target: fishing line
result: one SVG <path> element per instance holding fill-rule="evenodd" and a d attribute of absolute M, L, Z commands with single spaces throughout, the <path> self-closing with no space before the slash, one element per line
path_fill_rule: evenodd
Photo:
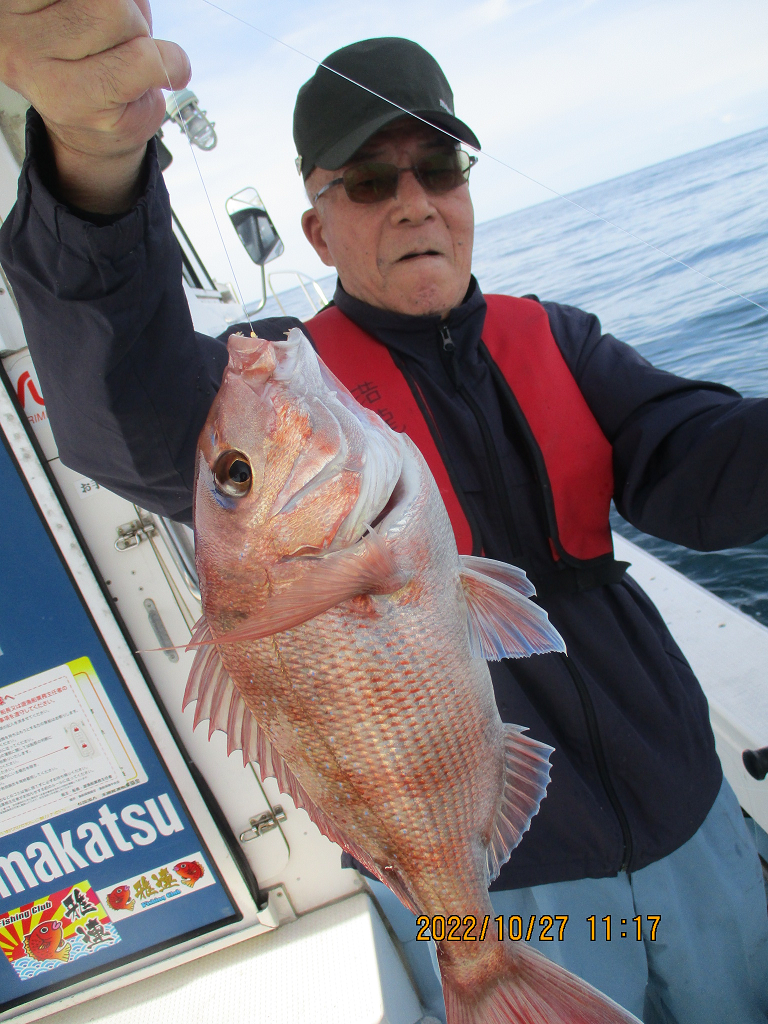
<path fill-rule="evenodd" d="M 709 283 L 768 313 L 768 307 L 711 277 L 677 257 L 612 220 L 595 212 L 503 160 L 486 151 L 476 150 L 480 155 L 517 174 L 567 203 L 684 268 L 696 274 Z M 273 34 L 229 11 L 210 0 L 201 0 L 208 6 L 224 14 L 310 61 L 318 67 L 322 67 L 341 78 L 430 127 L 437 129 L 450 138 L 464 145 L 470 145 L 439 125 L 434 125 L 426 119 L 401 106 L 394 101 L 318 60 Z"/>
<path fill-rule="evenodd" d="M 186 123 L 182 117 L 176 95 L 171 83 L 169 75 L 161 57 L 161 62 L 176 109 L 177 118 L 182 127 L 188 141 L 190 151 L 218 233 L 220 238 L 235 286 L 240 297 L 244 314 L 251 329 L 252 337 L 256 336 L 251 319 L 245 307 L 244 293 L 240 287 L 212 202 L 204 181 L 202 173 Z"/>

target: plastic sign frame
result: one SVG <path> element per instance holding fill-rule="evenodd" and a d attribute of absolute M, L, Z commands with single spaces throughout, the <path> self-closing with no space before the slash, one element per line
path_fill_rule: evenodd
<path fill-rule="evenodd" d="M 0 984 L 0 1020 L 31 1021 L 273 928 L 278 924 L 269 908 L 260 911 L 192 777 L 81 548 L 7 390 L 7 377 L 0 371 L 0 454 L 6 467 L 10 456 L 71 589 L 81 617 L 90 620 L 93 642 L 74 657 L 0 685 L 6 764 L 17 763 L 24 737 L 33 737 L 28 760 L 39 767 L 34 798 L 18 774 L 10 780 L 17 790 L 14 806 L 27 808 L 0 840 L 9 871 L 0 870 L 0 969 L 12 971 L 14 958 L 35 972 L 39 962 L 47 964 L 43 982 L 36 978 L 27 996 L 8 998 Z M 83 791 L 63 801 L 55 785 L 44 790 L 39 769 L 48 751 L 49 771 L 59 772 L 69 788 Z M 70 749 L 59 755 L 48 735 L 57 729 Z M 18 836 L 10 855 L 3 847 Z M 198 925 L 188 923 L 206 907 Z M 146 944 L 135 937 L 146 932 Z M 89 655 L 101 665 L 97 672 Z"/>

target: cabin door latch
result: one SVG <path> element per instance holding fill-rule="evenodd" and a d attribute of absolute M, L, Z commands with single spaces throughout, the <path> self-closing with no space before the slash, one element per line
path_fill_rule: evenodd
<path fill-rule="evenodd" d="M 141 541 L 153 537 L 156 533 L 156 527 L 151 517 L 147 514 L 138 519 L 122 525 L 117 528 L 117 538 L 115 542 L 115 547 L 119 552 L 138 546 Z"/>
<path fill-rule="evenodd" d="M 278 827 L 278 822 L 284 822 L 288 819 L 281 805 L 275 805 L 271 811 L 267 811 L 249 820 L 249 828 L 244 831 L 240 834 L 240 841 L 244 843 L 253 840 L 266 833 Z"/>

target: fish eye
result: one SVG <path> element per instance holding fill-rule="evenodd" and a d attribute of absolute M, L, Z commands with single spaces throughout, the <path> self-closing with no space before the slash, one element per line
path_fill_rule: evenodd
<path fill-rule="evenodd" d="M 213 468 L 213 472 L 216 488 L 222 493 L 228 496 L 238 498 L 246 496 L 250 490 L 252 482 L 252 471 L 247 457 L 244 453 L 234 450 L 230 450 L 219 456 Z"/>

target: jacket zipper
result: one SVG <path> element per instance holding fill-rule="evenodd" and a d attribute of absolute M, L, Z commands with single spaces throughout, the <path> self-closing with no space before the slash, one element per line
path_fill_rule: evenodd
<path fill-rule="evenodd" d="M 621 829 L 623 841 L 623 852 L 620 870 L 627 870 L 632 857 L 633 845 L 630 826 L 609 773 L 594 705 L 585 683 L 576 666 L 567 655 L 560 655 L 572 679 L 581 703 L 593 757 L 601 783 Z M 472 412 L 480 428 L 486 453 L 490 463 L 494 480 L 494 489 L 504 517 L 508 541 L 513 554 L 522 554 L 522 550 L 513 522 L 511 509 L 503 480 L 503 474 L 488 423 L 480 407 L 462 383 L 455 345 L 446 324 L 439 328 L 443 351 L 453 384 Z"/>
<path fill-rule="evenodd" d="M 522 558 L 522 549 L 514 524 L 511 507 L 503 480 L 503 471 L 495 447 L 489 425 L 480 407 L 468 390 L 464 386 L 461 379 L 455 345 L 447 325 L 442 325 L 439 330 L 444 354 L 451 379 L 458 393 L 466 403 L 476 419 L 482 435 L 486 455 L 490 463 L 495 495 L 503 514 L 508 544 L 513 557 Z"/>

